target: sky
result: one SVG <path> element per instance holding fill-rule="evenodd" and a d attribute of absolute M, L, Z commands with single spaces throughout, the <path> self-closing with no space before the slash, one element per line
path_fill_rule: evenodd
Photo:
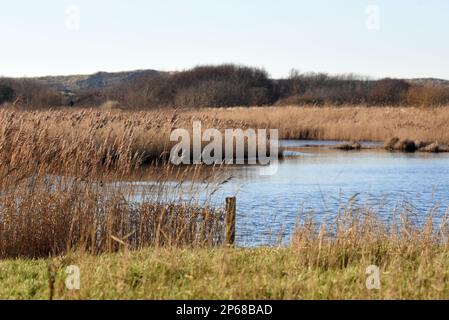
<path fill-rule="evenodd" d="M 273 78 L 287 77 L 292 67 L 303 72 L 353 73 L 374 78 L 389 77 L 433 77 L 449 79 L 449 0 L 317 0 L 313 1 L 287 0 L 156 0 L 70 0 L 10 1 L 0 0 L 0 76 L 33 76 L 95 73 L 99 71 L 120 71 L 142 69 L 153 69 L 165 71 L 177 71 L 205 64 L 236 63 L 265 68 Z"/>

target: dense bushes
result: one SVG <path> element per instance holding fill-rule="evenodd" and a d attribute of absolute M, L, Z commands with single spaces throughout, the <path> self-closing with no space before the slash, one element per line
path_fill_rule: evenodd
<path fill-rule="evenodd" d="M 277 80 L 270 79 L 267 73 L 260 69 L 234 65 L 221 65 L 217 66 L 200 66 L 190 70 L 169 74 L 152 75 L 140 77 L 118 88 L 114 88 L 104 93 L 104 100 L 112 100 L 119 101 L 125 106 L 141 108 L 172 106 L 195 108 L 200 107 L 255 106 L 276 104 L 281 105 L 322 105 L 326 104 L 339 105 L 345 104 L 386 105 L 440 105 L 449 103 L 449 87 L 439 86 L 426 86 L 413 84 L 401 79 L 387 79 L 374 80 L 350 74 L 333 76 L 322 73 L 300 73 L 296 71 L 292 71 L 289 78 Z"/>
<path fill-rule="evenodd" d="M 19 97 L 20 105 L 36 108 L 70 105 L 81 106 L 99 106 L 108 101 L 116 101 L 123 107 L 143 109 L 175 106 L 191 108 L 204 107 L 216 107 L 278 105 L 341 105 L 345 104 L 386 105 L 415 105 L 432 106 L 449 104 L 449 86 L 439 85 L 429 85 L 397 79 L 388 79 L 373 80 L 349 74 L 333 76 L 322 73 L 300 73 L 294 70 L 287 79 L 274 80 L 262 69 L 229 64 L 214 66 L 199 66 L 189 70 L 171 73 L 162 72 L 141 73 L 112 87 L 99 89 L 86 89 L 74 92 L 59 92 L 51 90 L 35 80 L 27 79 L 0 79 L 0 103 L 11 101 L 15 97 Z"/>
<path fill-rule="evenodd" d="M 5 84 L 1 84 L 0 82 L 0 104 L 11 101 L 14 97 L 15 93 L 13 88 Z"/>
<path fill-rule="evenodd" d="M 18 104 L 25 107 L 34 108 L 43 108 L 61 106 L 63 97 L 62 94 L 48 88 L 42 85 L 34 79 L 16 79 L 4 78 L 0 80 L 0 104 L 7 102 L 11 102 L 13 99 L 17 99 Z"/>
<path fill-rule="evenodd" d="M 445 87 L 432 87 L 420 85 L 414 85 L 409 88 L 406 97 L 406 104 L 415 105 L 422 105 L 433 106 L 440 105 L 449 104 L 449 88 Z"/>
<path fill-rule="evenodd" d="M 330 76 L 326 74 L 319 73 L 317 74 L 313 73 L 303 74 L 293 71 L 288 79 L 283 81 L 283 87 L 281 98 L 279 104 L 332 104 L 336 105 L 347 104 L 394 105 L 406 102 L 407 93 L 410 86 L 405 80 L 391 79 L 372 80 L 352 75 L 348 75 Z"/>
<path fill-rule="evenodd" d="M 288 80 L 283 81 L 285 87 L 282 92 L 280 104 L 320 104 L 329 103 L 338 104 L 349 103 L 354 104 L 366 102 L 366 97 L 369 91 L 370 82 L 364 79 L 352 75 L 340 76 L 330 76 L 321 73 L 317 74 L 313 73 L 301 74 L 293 70 Z"/>
<path fill-rule="evenodd" d="M 405 102 L 406 95 L 408 90 L 410 86 L 407 82 L 403 80 L 391 79 L 384 79 L 373 82 L 373 83 L 369 91 L 368 98 L 368 102 L 372 104 L 379 105 L 394 105 L 399 104 Z"/>
<path fill-rule="evenodd" d="M 110 91 L 106 94 L 112 99 L 121 101 L 125 104 L 134 106 L 149 107 L 172 106 L 197 107 L 217 107 L 238 106 L 265 105 L 274 103 L 277 99 L 275 82 L 269 78 L 267 73 L 260 69 L 234 65 L 222 65 L 218 66 L 202 66 L 186 71 L 169 74 L 153 75 L 136 79 L 119 90 L 114 90 L 115 94 Z"/>
<path fill-rule="evenodd" d="M 276 100 L 273 90 L 274 86 L 273 81 L 269 79 L 268 75 L 264 70 L 240 66 L 230 65 L 215 66 L 208 66 L 197 67 L 191 70 L 174 74 L 168 82 L 172 87 L 174 105 L 183 105 L 188 107 L 207 106 L 215 107 L 228 106 L 235 106 L 239 105 L 243 106 L 271 104 Z"/>

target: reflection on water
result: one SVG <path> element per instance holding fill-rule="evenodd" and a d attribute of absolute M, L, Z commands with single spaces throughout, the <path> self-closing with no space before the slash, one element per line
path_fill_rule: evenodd
<path fill-rule="evenodd" d="M 257 245 L 275 243 L 279 234 L 287 241 L 300 215 L 311 214 L 318 221 L 335 217 L 339 208 L 344 207 L 350 198 L 357 194 L 355 205 L 375 208 L 384 216 L 392 215 L 395 208 L 403 208 L 405 204 L 412 209 L 418 220 L 433 210 L 436 216 L 444 214 L 449 204 L 449 154 L 418 154 L 390 153 L 379 150 L 372 150 L 356 152 L 333 151 L 323 148 L 303 148 L 298 157 L 289 157 L 281 161 L 276 174 L 269 176 L 260 175 L 260 169 L 255 166 L 242 166 L 229 168 L 233 178 L 230 182 L 220 186 L 209 202 L 222 201 L 227 196 L 235 195 L 237 199 L 237 242 L 242 245 Z M 289 147 L 301 147 L 315 143 L 310 141 L 290 141 L 282 145 Z M 339 142 L 319 142 L 320 145 L 334 144 Z M 201 200 L 201 189 L 197 194 Z"/>

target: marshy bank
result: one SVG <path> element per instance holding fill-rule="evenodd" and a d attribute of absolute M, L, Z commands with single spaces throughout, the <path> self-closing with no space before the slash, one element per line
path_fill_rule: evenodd
<path fill-rule="evenodd" d="M 384 143 L 383 147 L 386 151 L 395 152 L 399 152 L 412 153 L 416 152 L 437 153 L 445 153 L 449 152 L 449 145 L 445 144 L 440 144 L 439 142 L 425 141 L 406 139 L 401 139 L 394 137 Z M 343 142 L 331 147 L 337 150 L 348 151 L 359 151 L 363 149 L 376 149 L 376 147 L 370 147 L 364 146 L 361 142 L 357 141 L 350 141 L 348 142 Z M 378 150 L 382 148 L 379 144 L 377 147 Z"/>
<path fill-rule="evenodd" d="M 117 224 L 121 227 L 110 234 L 119 239 L 130 237 L 138 248 L 140 243 L 153 245 L 163 238 L 163 243 L 169 243 L 174 239 L 189 239 L 199 234 L 178 230 L 167 239 L 154 232 L 147 237 L 133 231 L 151 216 L 156 225 L 160 222 L 157 213 L 173 217 L 160 223 L 169 227 L 179 212 L 181 225 L 191 225 L 195 220 L 202 224 L 203 210 L 210 204 L 210 216 L 214 216 L 213 208 L 223 206 L 225 197 L 236 195 L 238 200 L 237 243 L 243 245 L 263 245 L 276 243 L 279 237 L 284 244 L 292 232 L 299 212 L 317 214 L 322 221 L 335 215 L 343 204 L 355 194 L 360 194 L 358 200 L 360 205 L 376 206 L 381 215 L 390 215 L 404 202 L 409 201 L 419 219 L 438 207 L 438 218 L 449 205 L 446 200 L 448 186 L 440 179 L 448 170 L 444 154 L 433 157 L 380 153 L 306 152 L 280 162 L 279 171 L 273 176 L 260 176 L 258 168 L 250 166 L 226 167 L 223 171 L 233 176 L 232 180 L 216 179 L 219 191 L 202 181 L 216 178 L 217 172 L 206 170 L 196 180 L 204 187 L 201 196 L 195 195 L 195 201 L 182 196 L 174 197 L 171 185 L 190 185 L 182 181 L 189 180 L 196 169 L 175 169 L 163 164 L 163 156 L 170 150 L 169 135 L 174 128 L 191 128 L 193 121 L 201 121 L 205 127 L 228 128 L 280 128 L 280 138 L 291 138 L 300 136 L 352 140 L 385 140 L 393 135 L 449 141 L 445 127 L 449 114 L 446 108 L 314 107 L 248 108 L 186 110 L 170 109 L 135 112 L 131 111 L 82 109 L 78 110 L 22 111 L 6 109 L 0 110 L 0 121 L 3 125 L 0 131 L 1 192 L 5 205 L 0 212 L 5 215 L 3 228 L 9 232 L 8 239 L 27 237 L 23 242 L 44 243 L 45 250 L 32 249 L 24 255 L 38 256 L 52 252 L 61 252 L 76 247 L 66 238 L 67 232 L 78 232 L 76 243 L 82 244 L 90 250 L 102 252 L 106 246 L 105 240 Z M 99 213 L 98 227 L 105 230 L 97 240 L 86 237 L 94 229 L 84 228 L 81 220 L 86 219 L 86 225 L 92 227 L 87 217 Z M 23 234 L 8 221 L 16 221 L 20 225 L 26 225 L 24 221 L 31 221 L 42 237 Z M 66 183 L 48 185 L 47 177 L 51 173 L 67 178 Z M 45 230 L 39 226 L 40 221 L 36 211 L 42 216 L 51 229 Z M 131 180 L 140 181 L 145 187 L 127 186 L 123 183 Z M 79 224 L 79 229 L 70 229 L 64 221 L 73 221 Z M 8 248 L 3 255 L 15 255 L 15 248 Z M 285 140 L 286 146 L 293 146 L 297 140 Z M 51 217 L 56 207 L 63 215 Z M 216 201 L 211 203 L 207 193 L 213 194 Z M 167 210 L 166 204 L 171 202 L 174 211 Z M 42 246 L 28 243 L 25 247 L 34 248 Z M 299 145 L 310 144 L 309 140 L 301 141 Z M 134 218 L 126 216 L 136 211 Z M 160 162 L 157 167 L 148 164 Z M 136 208 L 139 203 L 146 209 Z M 13 220 L 21 216 L 26 220 Z M 116 181 L 121 187 L 115 189 Z M 427 172 L 424 177 L 418 172 Z M 67 183 L 75 179 L 76 184 Z M 20 204 L 13 202 L 21 198 Z M 161 227 L 165 234 L 171 234 Z"/>
<path fill-rule="evenodd" d="M 449 171 L 447 154 L 413 154 L 380 152 L 375 149 L 351 153 L 334 150 L 330 141 L 316 141 L 321 147 L 313 147 L 314 141 L 281 141 L 291 148 L 302 148 L 299 156 L 288 157 L 280 161 L 277 172 L 272 175 L 261 175 L 259 166 L 234 166 L 215 170 L 202 167 L 150 167 L 142 176 L 116 175 L 96 173 L 80 178 L 45 174 L 46 165 L 35 164 L 19 170 L 4 168 L 0 169 L 3 178 L 1 186 L 0 227 L 1 231 L 0 252 L 2 257 L 43 257 L 63 254 L 79 249 L 95 254 L 114 252 L 124 247 L 133 250 L 149 247 L 214 247 L 223 245 L 225 225 L 224 198 L 237 195 L 236 246 L 248 247 L 288 245 L 300 218 L 314 217 L 317 224 L 332 226 L 335 218 L 346 209 L 357 210 L 368 209 L 387 222 L 395 215 L 407 214 L 409 221 L 418 226 L 424 225 L 428 216 L 432 216 L 436 225 L 442 222 L 449 206 L 447 200 L 448 184 L 444 177 Z M 23 175 L 28 172 L 39 172 L 30 176 Z M 362 145 L 376 146 L 362 141 Z"/>
<path fill-rule="evenodd" d="M 289 246 L 268 248 L 207 248 L 153 247 L 131 252 L 125 248 L 115 253 L 96 256 L 80 251 L 58 257 L 34 260 L 0 260 L 2 283 L 0 297 L 4 299 L 240 299 L 446 299 L 449 294 L 449 284 L 447 280 L 449 265 L 448 229 L 444 224 L 434 229 L 431 222 L 418 229 L 409 224 L 407 217 L 398 217 L 395 223 L 386 224 L 368 212 L 348 211 L 330 226 L 316 224 L 309 220 L 299 224 Z M 76 265 L 80 272 L 80 290 L 66 290 L 66 267 Z M 367 287 L 368 269 L 373 266 L 379 267 L 379 287 L 370 291 Z"/>
<path fill-rule="evenodd" d="M 412 153 L 415 152 L 442 153 L 449 152 L 449 145 L 445 144 L 441 144 L 437 142 L 421 141 L 415 141 L 408 139 L 404 139 L 402 140 L 396 137 L 395 137 L 385 143 L 385 149 L 389 151 L 399 151 Z"/>
<path fill-rule="evenodd" d="M 173 144 L 169 141 L 172 130 L 180 128 L 191 129 L 194 121 L 201 121 L 203 128 L 230 129 L 279 129 L 279 139 L 301 139 L 359 141 L 387 141 L 393 137 L 423 141 L 439 141 L 438 150 L 449 143 L 449 132 L 445 129 L 449 119 L 449 107 L 421 108 L 411 107 L 321 106 L 319 107 L 281 107 L 186 109 L 162 109 L 147 111 L 134 111 L 91 109 L 62 109 L 42 111 L 27 111 L 8 108 L 0 110 L 0 162 L 14 167 L 26 167 L 28 163 L 41 163 L 54 172 L 71 170 L 76 175 L 90 174 L 86 171 L 119 171 L 130 174 L 143 165 L 162 163 L 166 160 Z M 436 145 L 426 147 L 436 149 Z"/>
<path fill-rule="evenodd" d="M 181 195 L 177 196 L 173 188 L 168 196 L 162 192 L 165 181 L 160 181 L 158 185 L 141 192 L 127 186 L 104 184 L 93 178 L 82 181 L 62 177 L 58 178 L 37 175 L 30 178 L 23 178 L 16 181 L 15 185 L 2 185 L 0 196 L 0 259 L 11 258 L 38 258 L 62 255 L 72 251 L 81 250 L 95 255 L 108 252 L 115 252 L 125 247 L 131 251 L 148 247 L 201 247 L 222 245 L 225 235 L 224 207 L 210 205 L 206 202 L 183 199 Z M 141 197 L 139 202 L 132 201 L 135 196 Z"/>
<path fill-rule="evenodd" d="M 293 230 L 299 212 L 316 213 L 323 221 L 334 216 L 340 207 L 355 194 L 360 205 L 376 206 L 381 214 L 390 215 L 409 202 L 418 220 L 430 212 L 438 210 L 437 219 L 449 205 L 446 197 L 449 187 L 442 178 L 449 169 L 445 155 L 381 153 L 374 150 L 364 153 L 365 139 L 380 141 L 402 132 L 405 137 L 431 137 L 440 141 L 447 139 L 445 127 L 449 113 L 446 108 L 310 107 L 249 108 L 185 110 L 169 109 L 146 111 L 98 110 L 93 109 L 34 111 L 4 109 L 0 111 L 0 134 L 1 190 L 6 197 L 10 191 L 26 203 L 28 197 L 33 210 L 17 207 L 10 197 L 11 212 L 23 209 L 39 221 L 35 212 L 50 210 L 39 198 L 47 199 L 49 204 L 60 195 L 66 200 L 52 204 L 60 208 L 64 202 L 66 218 L 62 217 L 56 225 L 83 210 L 84 202 L 98 204 L 101 212 L 108 212 L 116 207 L 118 216 L 134 210 L 135 205 L 140 203 L 152 206 L 155 200 L 165 204 L 170 201 L 175 205 L 192 206 L 199 216 L 204 204 L 223 206 L 225 197 L 236 195 L 238 199 L 237 240 L 238 245 L 263 245 L 277 243 L 279 236 L 284 244 Z M 256 166 L 227 166 L 221 171 L 233 177 L 230 181 L 225 177 L 216 180 L 216 184 L 222 183 L 217 190 L 202 181 L 217 177 L 217 171 L 206 170 L 194 179 L 196 167 L 171 168 L 164 164 L 164 157 L 170 149 L 169 138 L 171 130 L 178 128 L 191 128 L 193 121 L 201 121 L 205 128 L 279 128 L 280 138 L 290 139 L 282 141 L 285 147 L 304 146 L 315 142 L 291 139 L 298 136 L 342 138 L 347 141 L 355 139 L 362 142 L 362 152 L 348 153 L 321 149 L 311 152 L 300 149 L 296 156 L 281 160 L 276 175 L 262 176 Z M 196 180 L 203 190 L 192 202 L 192 192 L 183 197 L 174 195 L 172 185 L 191 186 L 184 181 Z M 71 191 L 62 183 L 62 189 L 45 181 L 46 177 L 53 174 L 77 180 L 78 186 Z M 129 201 L 109 201 L 110 195 L 104 197 L 107 188 L 100 188 L 104 183 L 119 200 L 125 194 Z M 56 251 L 63 252 L 68 243 L 60 242 Z M 121 189 L 130 181 L 140 182 L 131 185 L 129 191 Z M 156 206 L 152 212 L 165 212 L 163 206 Z M 208 192 L 213 194 L 216 203 L 209 202 Z M 44 193 L 38 195 L 36 186 L 43 186 Z M 124 228 L 120 235 L 127 236 L 129 229 Z M 116 192 L 116 184 L 122 185 Z M 322 146 L 328 142 L 318 141 Z M 164 199 L 156 197 L 161 193 Z"/>
<path fill-rule="evenodd" d="M 200 123 L 204 131 L 208 129 L 215 129 L 223 133 L 227 129 L 247 130 L 248 126 L 240 121 L 222 120 L 211 117 L 208 113 L 198 116 L 173 109 L 143 112 L 129 112 L 117 110 L 73 110 L 23 111 L 12 109 L 2 109 L 0 114 L 0 163 L 6 167 L 27 169 L 29 174 L 34 173 L 34 164 L 49 172 L 57 174 L 61 172 L 78 176 L 113 173 L 125 175 L 131 175 L 140 168 L 155 165 L 168 165 L 171 150 L 176 143 L 170 139 L 173 130 L 182 129 L 192 136 L 193 124 Z M 243 152 L 246 160 L 248 152 L 248 146 L 245 142 Z M 270 151 L 269 137 L 268 135 L 266 153 Z M 231 141 L 235 150 L 237 143 Z"/>

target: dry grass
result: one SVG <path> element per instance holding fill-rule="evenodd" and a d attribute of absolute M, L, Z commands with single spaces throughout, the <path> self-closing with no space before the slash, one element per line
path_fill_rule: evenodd
<path fill-rule="evenodd" d="M 174 128 L 184 128 L 191 131 L 193 120 L 201 120 L 204 128 L 231 128 L 244 126 L 241 122 L 212 119 L 208 114 L 195 116 L 172 109 L 160 111 L 136 112 L 128 112 L 117 110 L 76 110 L 20 111 L 12 109 L 2 109 L 0 113 L 0 162 L 3 167 L 14 171 L 20 168 L 22 174 L 33 174 L 39 170 L 43 171 L 70 174 L 78 176 L 87 176 L 108 173 L 130 174 L 143 165 L 147 164 L 164 163 L 174 143 L 170 142 L 170 134 Z"/>
<path fill-rule="evenodd" d="M 306 139 L 353 140 L 359 141 L 363 140 L 384 141 L 396 137 L 404 139 L 431 141 L 437 141 L 441 143 L 449 143 L 449 133 L 446 129 L 449 118 L 449 107 L 428 108 L 408 107 L 379 107 L 351 106 L 299 107 L 289 107 L 239 108 L 219 109 L 209 109 L 206 113 L 217 119 L 226 121 L 231 120 L 245 123 L 246 126 L 258 128 L 262 127 L 273 128 L 278 128 L 280 137 L 286 139 Z M 201 111 L 191 113 L 195 115 L 205 112 Z"/>
<path fill-rule="evenodd" d="M 165 137 L 177 123 L 176 113 L 127 113 L 119 111 L 97 111 L 89 110 L 67 111 L 24 112 L 11 110 L 0 110 L 0 117 L 0 246 L 0 258 L 17 257 L 47 257 L 81 249 L 94 254 L 115 251 L 124 246 L 134 250 L 147 246 L 213 246 L 221 243 L 223 232 L 223 215 L 221 209 L 212 209 L 206 204 L 181 199 L 176 193 L 168 195 L 164 192 L 168 180 L 178 180 L 180 184 L 188 178 L 194 180 L 209 180 L 194 167 L 175 168 L 168 165 L 143 168 L 143 164 L 161 159 L 168 143 Z M 145 188 L 119 183 L 130 179 L 151 180 L 151 184 Z M 141 201 L 136 202 L 136 196 L 140 196 Z"/>
<path fill-rule="evenodd" d="M 138 113 L 131 113 L 127 114 L 119 111 L 95 111 L 91 110 L 71 111 L 54 111 L 16 112 L 12 110 L 1 110 L 0 115 L 0 121 L 2 125 L 0 135 L 0 160 L 3 167 L 26 169 L 28 173 L 35 173 L 39 169 L 49 172 L 61 172 L 75 174 L 79 176 L 93 175 L 106 171 L 117 171 L 123 174 L 130 173 L 144 162 L 159 159 L 167 149 L 169 133 L 175 124 L 176 119 L 169 119 L 170 114 L 152 113 L 148 114 L 144 117 Z"/>
<path fill-rule="evenodd" d="M 80 176 L 110 172 L 118 172 L 122 174 L 131 174 L 144 165 L 166 160 L 172 144 L 169 140 L 170 132 L 177 127 L 191 130 L 194 119 L 202 121 L 203 128 L 268 128 L 279 129 L 280 138 L 289 139 L 299 139 L 363 140 L 384 141 L 394 138 L 449 143 L 449 133 L 446 129 L 446 125 L 449 121 L 449 107 L 432 108 L 366 107 L 276 107 L 185 110 L 166 109 L 150 111 L 128 112 L 114 109 L 27 111 L 4 109 L 0 111 L 0 164 L 11 170 L 21 169 L 21 174 L 34 174 L 38 168 L 47 172 L 62 172 Z"/>
<path fill-rule="evenodd" d="M 177 200 L 175 196 L 167 197 L 161 193 L 166 180 L 154 181 L 152 185 L 145 188 L 119 184 L 111 185 L 93 180 L 85 181 L 74 179 L 36 175 L 32 178 L 24 179 L 2 189 L 0 195 L 0 259 L 20 257 L 37 258 L 65 254 L 74 250 L 83 250 L 92 254 L 117 251 L 121 248 L 140 249 L 149 246 L 189 246 L 193 247 L 218 245 L 222 243 L 224 232 L 224 213 L 220 208 L 211 208 L 207 204 Z"/>
<path fill-rule="evenodd" d="M 332 224 L 320 226 L 306 220 L 299 225 L 290 246 L 276 248 L 236 249 L 220 248 L 148 248 L 134 252 L 124 249 L 117 253 L 95 256 L 82 252 L 72 253 L 62 257 L 32 262 L 28 260 L 0 261 L 1 298 L 19 298 L 46 299 L 50 297 L 57 299 L 446 299 L 449 294 L 449 251 L 447 219 L 437 228 L 430 220 L 420 228 L 412 226 L 404 214 L 390 223 L 384 222 L 368 209 L 357 210 L 347 209 Z M 80 268 L 80 290 L 67 290 L 64 284 L 66 279 L 65 268 L 73 264 Z M 380 271 L 380 290 L 367 290 L 367 267 L 377 265 Z"/>

